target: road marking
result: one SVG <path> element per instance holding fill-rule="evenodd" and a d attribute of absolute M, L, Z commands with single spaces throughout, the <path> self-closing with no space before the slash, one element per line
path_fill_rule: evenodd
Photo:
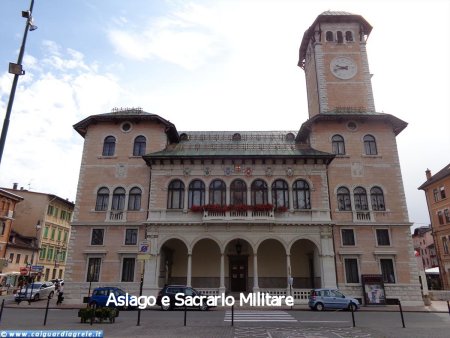
<path fill-rule="evenodd" d="M 298 321 L 286 312 L 281 311 L 234 311 L 234 322 L 296 322 Z M 226 311 L 224 319 L 225 322 L 231 322 L 232 320 L 231 315 L 231 311 Z"/>
<path fill-rule="evenodd" d="M 300 323 L 349 323 L 349 321 L 314 321 L 310 320 L 312 321 L 300 321 Z"/>

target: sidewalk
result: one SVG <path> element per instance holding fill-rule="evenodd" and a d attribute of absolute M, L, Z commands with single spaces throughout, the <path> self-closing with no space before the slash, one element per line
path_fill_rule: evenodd
<path fill-rule="evenodd" d="M 402 310 L 406 312 L 439 312 L 448 313 L 450 312 L 446 301 L 432 301 L 430 306 L 406 306 L 402 305 Z M 19 304 L 16 304 L 13 297 L 9 295 L 7 296 L 0 296 L 0 305 L 3 299 L 5 300 L 4 307 L 9 308 L 28 308 L 32 309 L 45 308 L 47 305 L 47 300 L 41 300 L 36 302 L 32 301 L 30 305 L 27 301 L 23 301 Z M 371 312 L 375 311 L 386 312 L 399 312 L 399 305 L 364 306 L 363 304 L 358 311 L 364 311 Z M 56 298 L 50 299 L 49 308 L 55 309 L 59 308 L 64 309 L 76 309 L 85 308 L 87 304 L 70 304 L 64 303 L 60 305 L 56 305 Z M 284 310 L 291 310 L 291 307 L 252 307 L 248 306 L 244 307 L 235 307 L 234 310 L 273 310 L 277 309 Z M 308 306 L 304 304 L 300 305 L 296 305 L 292 307 L 292 311 L 310 311 Z M 220 310 L 229 310 L 229 307 L 216 307 Z M 156 306 L 148 309 L 160 309 Z"/>

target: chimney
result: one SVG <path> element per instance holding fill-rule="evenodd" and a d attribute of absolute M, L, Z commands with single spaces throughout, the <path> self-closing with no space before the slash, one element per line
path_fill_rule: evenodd
<path fill-rule="evenodd" d="M 427 168 L 426 172 L 425 170 L 427 180 L 429 180 L 430 179 L 432 175 L 431 176 L 431 171 Z"/>
<path fill-rule="evenodd" d="M 13 183 L 13 190 L 17 190 L 18 186 L 18 183 Z"/>

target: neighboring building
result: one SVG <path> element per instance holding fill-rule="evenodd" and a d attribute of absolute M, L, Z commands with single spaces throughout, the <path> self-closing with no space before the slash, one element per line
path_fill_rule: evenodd
<path fill-rule="evenodd" d="M 22 197 L 2 189 L 0 189 L 0 274 L 3 268 L 7 265 L 6 252 L 6 248 L 14 219 L 14 213 L 17 203 L 21 202 L 23 199 Z"/>
<path fill-rule="evenodd" d="M 27 263 L 37 266 L 43 266 L 43 271 L 37 276 L 39 280 L 47 280 L 57 278 L 63 278 L 66 264 L 67 250 L 70 233 L 70 223 L 73 215 L 74 203 L 55 195 L 30 191 L 22 189 L 18 190 L 16 183 L 13 189 L 3 189 L 12 193 L 20 194 L 24 199 L 16 208 L 14 227 L 14 231 L 24 237 L 37 238 L 39 251 L 34 254 L 26 261 L 24 256 L 22 262 L 24 268 Z"/>
<path fill-rule="evenodd" d="M 424 270 L 430 269 L 438 266 L 438 262 L 435 245 L 432 232 L 432 228 L 429 226 L 424 227 L 416 228 L 412 236 L 416 259 L 420 263 Z"/>
<path fill-rule="evenodd" d="M 450 290 L 450 209 L 450 163 L 433 176 L 428 168 L 426 171 L 426 181 L 418 188 L 425 192 L 428 208 L 436 246 L 436 251 L 438 258 L 439 267 L 443 288 L 447 290 Z"/>
<path fill-rule="evenodd" d="M 401 299 L 404 304 L 423 304 L 415 259 L 395 137 L 406 127 L 407 123 L 389 114 L 375 112 L 365 44 L 372 28 L 361 16 L 343 12 L 323 12 L 305 33 L 301 44 L 299 66 L 305 71 L 308 96 L 309 119 L 297 131 L 260 131 L 178 132 L 175 125 L 159 116 L 136 109 L 117 109 L 110 113 L 89 116 L 73 126 L 84 139 L 84 144 L 66 275 L 66 298 L 79 301 L 88 293 L 89 282 L 99 285 L 117 285 L 137 294 L 142 263 L 137 258 L 140 242 L 146 239 L 150 245 L 151 258 L 146 263 L 143 283 L 145 295 L 155 294 L 166 283 L 188 284 L 210 294 L 264 291 L 279 295 L 289 294 L 291 281 L 296 302 L 305 302 L 312 287 L 337 287 L 358 298 L 363 296 L 361 275 L 376 274 L 383 278 L 387 299 Z"/>
<path fill-rule="evenodd" d="M 23 236 L 15 231 L 11 230 L 8 243 L 7 245 L 6 256 L 8 260 L 8 266 L 5 270 L 6 274 L 10 273 L 27 275 L 31 276 L 30 272 L 27 268 L 27 264 L 31 264 L 33 258 L 39 251 L 38 243 L 38 239 L 34 237 Z"/>

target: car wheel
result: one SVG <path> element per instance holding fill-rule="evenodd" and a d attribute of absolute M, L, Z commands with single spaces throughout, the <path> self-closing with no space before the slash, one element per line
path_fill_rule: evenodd
<path fill-rule="evenodd" d="M 50 299 L 53 298 L 54 294 L 53 290 L 51 293 L 50 291 L 49 297 Z"/>
<path fill-rule="evenodd" d="M 316 311 L 323 311 L 324 309 L 324 305 L 321 303 L 317 303 L 314 308 Z"/>
<path fill-rule="evenodd" d="M 34 301 L 38 301 L 40 298 L 39 293 L 35 294 L 35 296 L 33 298 Z"/>
<path fill-rule="evenodd" d="M 356 303 L 355 305 L 353 302 L 351 302 L 348 307 L 348 310 L 351 311 L 356 311 L 357 309 Z"/>
<path fill-rule="evenodd" d="M 171 305 L 161 305 L 161 310 L 166 311 L 172 310 L 170 309 L 172 308 Z"/>

